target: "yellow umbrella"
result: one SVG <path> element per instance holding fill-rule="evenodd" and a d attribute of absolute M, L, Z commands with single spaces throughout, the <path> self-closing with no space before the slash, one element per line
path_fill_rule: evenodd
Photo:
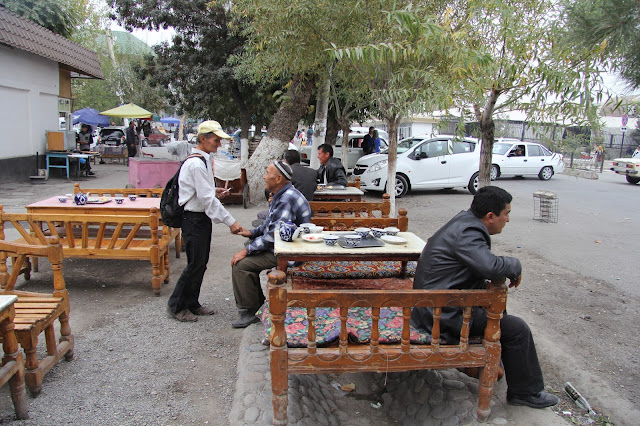
<path fill-rule="evenodd" d="M 100 112 L 100 114 L 108 116 L 123 118 L 151 118 L 152 113 L 132 103 L 124 105 L 106 111 Z"/>

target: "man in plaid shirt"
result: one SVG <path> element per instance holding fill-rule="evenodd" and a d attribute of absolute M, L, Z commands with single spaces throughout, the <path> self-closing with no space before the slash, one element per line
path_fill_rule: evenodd
<path fill-rule="evenodd" d="M 260 321 L 255 314 L 265 301 L 265 297 L 262 290 L 259 275 L 262 270 L 275 268 L 277 264 L 273 251 L 274 247 L 274 235 L 278 221 L 289 221 L 298 225 L 309 222 L 311 217 L 310 207 L 306 199 L 290 182 L 292 173 L 290 166 L 283 161 L 276 161 L 269 165 L 264 176 L 265 188 L 274 195 L 270 205 L 266 220 L 260 227 L 249 230 L 243 228 L 238 234 L 252 239 L 243 250 L 236 253 L 232 259 L 232 281 L 236 305 L 241 315 L 240 319 L 232 322 L 233 328 L 244 328 L 251 324 Z"/>

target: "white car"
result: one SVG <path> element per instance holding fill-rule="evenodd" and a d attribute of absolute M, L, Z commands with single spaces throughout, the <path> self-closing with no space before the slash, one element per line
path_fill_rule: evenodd
<path fill-rule="evenodd" d="M 397 198 L 404 196 L 410 189 L 434 189 L 464 187 L 474 195 L 478 188 L 478 177 L 480 154 L 480 142 L 474 138 L 464 138 L 448 135 L 442 135 L 435 137 L 425 135 L 408 138 L 399 142 L 396 169 L 395 194 Z M 387 183 L 388 163 L 386 150 L 384 153 L 367 155 L 359 159 L 354 168 L 354 175 L 360 177 L 361 188 L 372 191 L 386 191 Z"/>
<path fill-rule="evenodd" d="M 339 136 L 336 141 L 333 157 L 340 159 L 346 169 L 351 170 L 355 167 L 356 163 L 363 155 L 363 151 L 361 146 L 364 136 L 368 133 L 368 128 L 355 128 L 359 131 L 351 132 L 349 135 L 348 144 L 348 160 L 346 164 L 342 159 L 342 136 Z M 308 164 L 310 163 L 311 150 L 311 146 L 303 146 L 299 149 L 301 157 L 301 162 Z M 388 136 L 387 132 L 383 130 L 379 130 L 379 136 L 381 141 L 380 146 L 380 151 L 386 150 L 388 147 Z M 367 129 L 362 133 L 361 129 Z M 312 154 L 317 155 L 317 153 Z"/>
<path fill-rule="evenodd" d="M 611 170 L 618 174 L 625 175 L 628 183 L 632 184 L 636 184 L 640 183 L 640 154 L 635 158 L 618 158 L 613 160 Z"/>
<path fill-rule="evenodd" d="M 515 139 L 501 139 L 496 140 L 493 146 L 492 157 L 491 180 L 494 180 L 501 176 L 537 176 L 542 180 L 549 180 L 555 173 L 562 173 L 565 167 L 562 156 L 556 153 L 553 153 L 541 144 L 529 142 L 525 142 Z"/>

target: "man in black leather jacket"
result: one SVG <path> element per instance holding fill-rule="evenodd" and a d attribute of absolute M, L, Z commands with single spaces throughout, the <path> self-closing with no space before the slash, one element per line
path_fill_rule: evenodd
<path fill-rule="evenodd" d="M 317 172 L 318 183 L 329 185 L 341 185 L 345 187 L 347 186 L 347 181 L 346 172 L 340 160 L 333 157 L 333 147 L 328 144 L 323 144 L 318 147 L 318 158 L 321 164 Z"/>
<path fill-rule="evenodd" d="M 300 162 L 300 153 L 296 150 L 291 149 L 284 152 L 284 160 L 290 165 L 293 172 L 291 182 L 293 186 L 301 192 L 308 201 L 312 201 L 317 187 L 316 183 L 317 173 L 314 169 L 304 166 Z"/>
<path fill-rule="evenodd" d="M 491 185 L 480 189 L 475 196 L 469 210 L 460 212 L 430 238 L 418 261 L 414 283 L 414 289 L 485 289 L 486 280 L 497 279 L 506 277 L 510 279 L 510 288 L 520 285 L 522 268 L 518 258 L 494 255 L 491 251 L 491 236 L 500 233 L 509 220 L 511 195 L 503 189 Z M 545 392 L 542 374 L 530 329 L 522 319 L 505 313 L 501 321 L 501 332 L 502 358 L 508 387 L 506 400 L 511 404 L 542 408 L 555 405 L 559 398 Z M 458 344 L 462 322 L 462 308 L 443 308 L 441 318 L 441 337 L 449 344 Z M 416 327 L 431 332 L 433 321 L 431 308 L 413 308 L 411 322 Z M 483 336 L 487 320 L 485 310 L 477 307 L 472 310 L 471 335 Z"/>

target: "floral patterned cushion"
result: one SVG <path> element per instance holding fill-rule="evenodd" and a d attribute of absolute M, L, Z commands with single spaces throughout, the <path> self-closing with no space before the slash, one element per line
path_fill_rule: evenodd
<path fill-rule="evenodd" d="M 398 276 L 401 265 L 401 261 L 309 261 L 299 266 L 293 267 L 288 270 L 293 278 L 299 277 L 332 279 L 341 278 L 388 278 Z M 417 262 L 412 261 L 407 264 L 407 276 L 414 276 Z"/>
<path fill-rule="evenodd" d="M 336 308 L 326 308 L 316 308 L 316 342 L 318 346 L 326 346 L 338 340 L 340 331 L 340 310 Z M 308 331 L 308 322 L 306 308 L 288 308 L 285 321 L 285 329 L 287 333 L 287 343 L 289 347 L 306 347 L 308 343 L 307 337 Z M 381 308 L 379 324 L 380 343 L 400 343 L 401 339 L 403 319 L 401 307 Z M 347 330 L 350 341 L 360 343 L 369 343 L 371 332 L 371 308 L 350 308 L 347 321 Z M 257 313 L 264 326 L 264 337 L 268 342 L 272 326 L 269 316 L 268 300 Z M 410 336 L 411 342 L 415 344 L 429 344 L 432 337 L 427 333 L 411 327 Z"/>

